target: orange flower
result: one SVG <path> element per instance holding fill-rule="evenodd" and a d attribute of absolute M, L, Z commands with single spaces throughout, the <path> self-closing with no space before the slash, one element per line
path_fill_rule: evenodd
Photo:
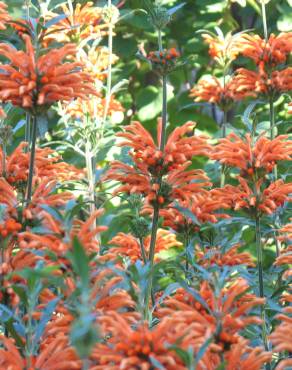
<path fill-rule="evenodd" d="M 201 346 L 206 338 L 207 327 L 203 325 L 208 322 L 195 313 L 189 312 L 175 313 L 170 317 L 164 319 L 150 330 L 147 325 L 143 323 L 135 327 L 131 327 L 121 316 L 113 312 L 99 318 L 99 322 L 105 336 L 110 334 L 110 339 L 105 343 L 100 343 L 96 345 L 90 358 L 95 365 L 93 369 L 100 370 L 106 369 L 109 370 L 121 369 L 130 370 L 136 368 L 150 370 L 154 367 L 153 363 L 158 361 L 163 367 L 169 370 L 185 370 L 185 366 L 182 361 L 170 346 L 176 344 L 180 347 L 186 350 L 192 345 L 196 344 L 197 349 Z"/>
<path fill-rule="evenodd" d="M 212 265 L 224 266 L 228 266 L 245 265 L 249 267 L 255 267 L 255 263 L 254 263 L 250 254 L 246 252 L 239 252 L 240 244 L 236 244 L 226 251 L 221 247 L 210 247 L 204 250 L 203 251 L 201 247 L 197 246 L 195 251 L 197 263 L 205 267 Z"/>
<path fill-rule="evenodd" d="M 271 172 L 277 161 L 284 160 L 290 160 L 292 152 L 292 141 L 285 141 L 288 137 L 288 135 L 280 135 L 275 139 L 271 140 L 262 135 L 257 140 L 254 144 L 250 134 L 246 134 L 244 139 L 238 137 L 235 133 L 231 133 L 225 138 L 219 140 L 219 144 L 216 145 L 211 156 L 212 159 L 218 160 L 222 163 L 230 166 L 240 168 L 242 171 L 242 176 L 249 177 L 260 171 L 267 172 Z"/>
<path fill-rule="evenodd" d="M 136 262 L 138 260 L 142 260 L 142 256 L 140 243 L 135 237 L 130 234 L 119 233 L 108 243 L 115 245 L 109 249 L 109 254 L 115 256 L 115 258 L 119 256 L 125 256 L 130 258 L 132 262 Z M 159 252 L 165 251 L 169 249 L 175 247 L 179 247 L 183 244 L 176 240 L 176 235 L 166 230 L 158 229 L 155 250 L 156 258 L 157 260 Z M 150 236 L 147 236 L 143 242 L 144 247 L 147 254 L 149 253 L 150 243 Z"/>
<path fill-rule="evenodd" d="M 204 77 L 195 85 L 191 91 L 190 97 L 194 97 L 196 102 L 205 101 L 210 103 L 214 103 L 221 107 L 225 109 L 231 106 L 233 102 L 234 98 L 234 94 L 232 93 L 231 86 L 233 86 L 233 82 L 231 78 L 224 86 L 215 76 L 210 76 L 208 77 Z"/>
<path fill-rule="evenodd" d="M 207 144 L 207 136 L 194 136 L 192 133 L 197 123 L 192 122 L 186 122 L 183 126 L 175 128 L 173 132 L 169 136 L 164 150 L 164 154 L 161 152 L 150 134 L 139 122 L 136 121 L 131 123 L 131 125 L 125 127 L 126 132 L 117 134 L 117 136 L 125 138 L 127 140 L 118 145 L 123 146 L 132 147 L 130 154 L 137 166 L 142 166 L 153 174 L 160 173 L 160 172 L 164 173 L 170 170 L 177 169 L 184 165 L 187 161 L 192 159 L 196 155 L 202 155 L 207 156 L 211 148 L 209 144 Z M 158 146 L 160 141 L 161 121 L 159 121 L 157 133 L 157 138 Z"/>
<path fill-rule="evenodd" d="M 291 201 L 289 195 L 292 191 L 292 184 L 290 183 L 285 184 L 283 180 L 278 180 L 270 185 L 261 192 L 262 179 L 257 182 L 256 187 L 256 193 L 250 188 L 246 180 L 242 177 L 238 177 L 240 184 L 239 186 L 226 185 L 224 188 L 210 190 L 214 195 L 220 199 L 230 207 L 236 210 L 241 209 L 251 209 L 258 208 L 262 213 L 273 214 L 277 208 L 283 205 L 287 201 Z"/>
<path fill-rule="evenodd" d="M 270 336 L 271 341 L 274 346 L 274 351 L 279 352 L 287 351 L 292 353 L 292 344 L 291 340 L 292 330 L 292 320 L 291 316 L 292 312 L 292 306 L 283 309 L 283 313 L 276 316 L 276 318 L 282 322 L 278 325 Z M 292 363 L 291 359 L 283 359 L 279 364 L 276 369 L 281 370 L 288 369 Z"/>
<path fill-rule="evenodd" d="M 230 62 L 236 58 L 238 54 L 238 51 L 236 47 L 236 40 L 238 37 L 238 35 L 233 35 L 229 33 L 225 36 L 222 34 L 215 35 L 206 33 L 201 35 L 204 40 L 209 46 L 209 55 L 219 63 L 228 61 Z"/>
<path fill-rule="evenodd" d="M 181 202 L 180 205 L 184 208 L 188 209 L 197 219 L 200 223 L 204 223 L 209 222 L 214 223 L 218 222 L 218 218 L 226 218 L 230 217 L 226 214 L 218 212 L 217 211 L 223 208 L 229 208 L 229 206 L 225 204 L 220 200 L 218 200 L 208 191 L 202 189 L 201 191 L 196 193 L 191 196 L 188 202 Z M 160 215 L 164 217 L 163 225 L 166 227 L 170 227 L 178 232 L 182 232 L 191 228 L 195 231 L 198 229 L 198 225 L 194 224 L 194 221 L 178 210 L 174 205 L 170 204 L 167 208 L 160 211 Z"/>
<path fill-rule="evenodd" d="M 202 282 L 199 293 L 206 306 L 203 306 L 191 293 L 186 291 L 182 288 L 178 289 L 174 295 L 165 299 L 162 307 L 158 307 L 156 315 L 163 320 L 170 319 L 174 314 L 181 315 L 182 319 L 186 315 L 193 313 L 194 316 L 193 321 L 194 325 L 203 325 L 205 329 L 204 337 L 212 340 L 199 364 L 199 369 L 216 369 L 222 362 L 222 357 L 225 359 L 227 368 L 231 370 L 235 359 L 232 355 L 236 347 L 238 352 L 241 346 L 243 351 L 237 360 L 239 365 L 244 358 L 245 353 L 254 351 L 247 346 L 247 342 L 240 336 L 240 332 L 248 325 L 260 324 L 261 320 L 256 316 L 252 316 L 249 311 L 254 307 L 264 303 L 264 299 L 255 297 L 253 294 L 248 294 L 249 286 L 244 279 L 238 279 L 228 285 L 220 291 L 215 293 L 211 287 L 207 282 Z M 269 360 L 271 355 L 267 356 L 263 356 L 262 359 L 254 369 L 261 370 L 260 364 Z M 190 341 L 190 346 L 193 346 L 195 354 L 199 349 L 194 341 Z M 254 354 L 258 354 L 261 357 L 262 350 L 256 349 Z M 248 370 L 248 366 L 242 368 Z"/>
<path fill-rule="evenodd" d="M 76 49 L 75 45 L 71 44 L 66 45 L 58 49 L 53 49 L 38 58 L 32 45 L 31 38 L 27 35 L 23 35 L 26 45 L 26 52 L 22 51 L 16 51 L 12 46 L 5 44 L 0 44 L 0 54 L 10 60 L 10 64 L 1 64 L 0 83 L 0 99 L 4 102 L 10 102 L 14 105 L 29 109 L 35 109 L 39 106 L 48 106 L 57 101 L 69 101 L 74 98 L 80 97 L 87 100 L 89 94 L 95 94 L 95 90 L 93 86 L 93 79 L 86 73 L 79 70 L 82 66 L 80 62 L 62 63 L 65 59 L 76 55 Z"/>
<path fill-rule="evenodd" d="M 67 336 L 59 335 L 51 341 L 51 343 L 45 346 L 40 345 L 40 351 L 38 355 L 34 357 L 32 355 L 29 359 L 22 356 L 12 339 L 1 336 L 0 341 L 4 345 L 4 349 L 0 349 L 0 369 L 3 370 L 9 369 L 14 370 L 21 370 L 25 369 L 31 364 L 30 370 L 31 369 L 62 370 L 63 369 L 81 369 L 82 367 L 81 363 L 76 354 L 74 349 L 69 345 Z"/>
<path fill-rule="evenodd" d="M 292 69 L 290 67 L 280 71 L 276 71 L 272 72 L 271 76 L 269 77 L 266 71 L 262 68 L 258 71 L 253 71 L 242 68 L 237 69 L 230 85 L 230 93 L 234 100 L 241 100 L 247 97 L 255 97 L 259 94 L 268 94 L 272 92 L 283 92 L 288 91 L 292 89 L 292 82 L 291 75 Z"/>
<path fill-rule="evenodd" d="M 288 55 L 292 52 L 292 32 L 283 33 L 278 34 L 278 36 L 271 34 L 267 42 L 258 35 L 242 34 L 239 38 L 236 43 L 236 48 L 238 52 L 247 57 L 255 61 L 256 64 L 263 62 L 268 64 L 272 66 L 279 64 L 285 63 Z"/>
<path fill-rule="evenodd" d="M 70 10 L 66 4 L 61 4 L 62 14 L 66 15 L 66 17 L 48 29 L 47 34 L 44 39 L 46 46 L 53 41 L 61 43 L 72 42 L 76 42 L 78 43 L 87 38 L 95 39 L 99 38 L 107 33 L 108 25 L 103 23 L 103 9 L 100 7 L 93 7 L 94 2 L 87 1 L 84 5 L 77 3 L 74 9 Z M 59 16 L 59 14 L 51 13 L 47 15 L 47 22 L 51 19 Z"/>
<path fill-rule="evenodd" d="M 65 162 L 61 162 L 61 156 L 53 150 L 47 147 L 47 148 L 36 148 L 35 171 L 35 178 L 37 182 L 47 177 L 51 178 L 53 177 L 61 181 L 71 180 L 75 180 L 83 177 L 83 171 Z M 11 155 L 6 158 L 5 168 L 6 172 L 5 177 L 10 184 L 17 185 L 20 183 L 27 181 L 30 154 L 24 151 L 28 144 L 23 142 L 18 145 Z M 3 153 L 0 148 L 0 160 L 1 158 L 0 170 L 3 174 Z"/>
<path fill-rule="evenodd" d="M 10 17 L 7 11 L 7 5 L 5 3 L 1 2 L 0 3 L 0 30 L 5 30 L 6 28 L 6 23 L 9 22 L 11 18 Z"/>
<path fill-rule="evenodd" d="M 65 112 L 69 114 L 73 118 L 79 120 L 86 119 L 87 115 L 94 119 L 103 117 L 104 112 L 105 108 L 105 99 L 100 96 L 94 96 L 89 100 L 85 101 L 79 98 L 75 100 L 64 106 Z M 124 112 L 124 109 L 120 102 L 113 97 L 115 96 L 111 96 L 108 111 L 108 116 L 113 116 L 117 112 Z"/>

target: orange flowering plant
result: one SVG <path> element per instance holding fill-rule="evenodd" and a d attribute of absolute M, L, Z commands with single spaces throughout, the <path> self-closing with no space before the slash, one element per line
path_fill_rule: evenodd
<path fill-rule="evenodd" d="M 285 13 L 280 18 L 275 31 L 274 20 L 268 25 L 267 10 L 272 11 L 272 2 L 218 1 L 214 2 L 145 0 L 141 2 L 123 0 L 98 2 L 76 0 L 36 2 L 27 0 L 17 11 L 8 0 L 0 3 L 0 370 L 173 370 L 262 370 L 283 370 L 291 367 L 291 241 L 291 165 L 292 145 L 288 114 L 291 103 L 291 32 L 284 29 Z M 214 19 L 221 11 L 222 19 Z"/>

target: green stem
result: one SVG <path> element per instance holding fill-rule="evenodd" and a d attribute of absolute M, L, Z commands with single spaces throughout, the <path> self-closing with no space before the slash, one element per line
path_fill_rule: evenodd
<path fill-rule="evenodd" d="M 93 214 L 95 211 L 95 178 L 94 173 L 92 156 L 89 139 L 88 139 L 85 145 L 85 150 L 86 168 L 87 172 L 88 188 L 88 196 L 90 203 L 90 214 Z"/>
<path fill-rule="evenodd" d="M 110 104 L 112 85 L 112 73 L 113 53 L 113 25 L 111 21 L 109 25 L 108 42 L 108 63 L 107 80 L 107 84 L 105 102 L 104 112 L 103 119 L 103 125 L 106 121 L 106 120 L 108 113 Z M 108 0 L 108 7 L 111 7 L 111 0 Z"/>
<path fill-rule="evenodd" d="M 272 141 L 275 137 L 275 132 L 274 134 L 275 128 L 275 111 L 273 95 L 271 93 L 269 100 L 269 109 L 270 127 L 270 138 Z M 277 168 L 276 164 L 273 170 L 274 176 L 274 180 L 276 181 L 278 177 Z"/>
<path fill-rule="evenodd" d="M 37 130 L 37 120 L 36 116 L 32 116 L 31 118 L 32 126 L 31 149 L 30 147 L 30 157 L 29 170 L 27 186 L 26 199 L 26 204 L 27 204 L 31 201 L 32 193 L 32 187 L 34 171 L 35 159 L 36 146 Z"/>
<path fill-rule="evenodd" d="M 167 114 L 167 79 L 166 75 L 163 75 L 162 78 L 163 97 L 161 98 L 163 99 L 162 104 L 162 124 L 161 133 L 160 146 L 160 150 L 163 151 L 165 146 L 166 138 L 166 134 Z"/>
<path fill-rule="evenodd" d="M 263 271 L 263 255 L 261 239 L 260 214 L 257 214 L 255 219 L 256 227 L 256 238 L 257 260 L 258 274 L 259 290 L 259 294 L 260 298 L 265 298 L 264 290 Z M 262 338 L 264 345 L 265 351 L 269 351 L 268 337 L 267 333 L 266 322 L 266 316 L 265 307 L 263 304 L 261 307 L 262 330 Z M 269 370 L 271 369 L 269 364 L 267 364 L 265 369 Z"/>
<path fill-rule="evenodd" d="M 226 136 L 226 132 L 227 116 L 227 112 L 225 109 L 223 112 L 222 133 L 222 138 L 225 138 Z M 224 187 L 226 178 L 225 173 L 225 169 L 226 169 L 224 164 L 222 164 L 221 168 L 220 185 L 222 187 Z"/>
<path fill-rule="evenodd" d="M 3 143 L 2 148 L 2 176 L 5 177 L 6 177 L 6 161 L 7 151 L 6 144 Z"/>
<path fill-rule="evenodd" d="M 139 241 L 140 247 L 142 258 L 145 265 L 147 262 L 147 258 L 144 244 L 143 240 L 140 236 Z"/>
<path fill-rule="evenodd" d="M 266 9 L 264 1 L 261 1 L 262 9 L 262 16 L 264 32 L 264 37 L 267 42 L 268 40 L 268 35 L 267 24 Z"/>
<path fill-rule="evenodd" d="M 161 29 L 158 29 L 158 42 L 159 52 L 163 51 L 162 40 L 162 34 Z"/>
<path fill-rule="evenodd" d="M 25 152 L 28 152 L 29 150 L 30 143 L 31 139 L 31 134 L 30 130 L 31 120 L 31 116 L 27 111 L 26 116 L 25 133 L 25 142 L 29 144 L 28 145 L 25 149 Z"/>
<path fill-rule="evenodd" d="M 159 216 L 159 206 L 155 205 L 154 208 L 153 216 L 152 221 L 151 234 L 150 249 L 149 253 L 150 271 L 148 283 L 146 292 L 145 303 L 145 315 L 144 313 L 145 320 L 150 320 L 150 314 L 149 305 L 152 292 L 153 278 L 153 268 L 154 262 L 155 248 L 157 235 Z"/>

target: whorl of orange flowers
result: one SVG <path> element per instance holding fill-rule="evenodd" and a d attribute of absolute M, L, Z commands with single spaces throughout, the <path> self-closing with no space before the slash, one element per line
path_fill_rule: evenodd
<path fill-rule="evenodd" d="M 109 249 L 109 254 L 115 257 L 122 256 L 129 257 L 133 263 L 138 260 L 142 260 L 141 247 L 139 241 L 135 237 L 130 234 L 119 233 L 108 243 L 114 246 Z M 158 229 L 155 249 L 156 259 L 157 259 L 160 252 L 169 250 L 171 248 L 177 248 L 182 246 L 182 243 L 177 240 L 175 235 L 169 231 L 162 229 Z M 146 253 L 149 254 L 150 242 L 150 236 L 148 236 L 144 239 L 143 243 Z"/>
<path fill-rule="evenodd" d="M 252 71 L 244 68 L 240 68 L 236 70 L 232 81 L 233 87 L 233 96 L 235 100 L 241 100 L 247 97 L 255 97 L 259 94 L 267 94 L 273 92 L 281 92 L 290 91 L 292 88 L 292 67 L 285 68 L 287 69 L 277 71 L 273 71 L 270 78 L 267 73 L 263 68 L 259 71 Z"/>
<path fill-rule="evenodd" d="M 221 247 L 211 247 L 204 250 L 199 246 L 196 247 L 195 252 L 197 263 L 207 268 L 212 265 L 224 266 L 228 266 L 245 265 L 249 267 L 255 267 L 255 263 L 253 262 L 252 257 L 248 252 L 239 252 L 240 244 L 236 244 L 229 249 L 225 250 Z"/>
<path fill-rule="evenodd" d="M 196 125 L 194 122 L 188 122 L 181 126 L 174 129 L 174 130 L 169 136 L 164 149 L 164 153 L 161 152 L 158 146 L 160 145 L 161 122 L 159 121 L 157 133 L 157 145 L 148 131 L 138 122 L 132 122 L 131 125 L 125 127 L 126 132 L 117 134 L 117 136 L 127 139 L 118 145 L 131 147 L 132 151 L 130 153 L 136 165 L 145 167 L 152 174 L 162 173 L 179 168 L 196 155 L 208 156 L 211 147 L 207 142 L 207 137 L 203 136 L 197 136 L 193 135 L 193 131 Z"/>
<path fill-rule="evenodd" d="M 256 171 L 262 170 L 265 172 L 271 172 L 277 161 L 286 160 L 291 160 L 292 150 L 292 141 L 287 141 L 289 135 L 279 135 L 276 139 L 271 140 L 262 135 L 253 144 L 253 140 L 250 134 L 246 134 L 244 139 L 233 133 L 231 133 L 225 138 L 220 139 L 218 143 L 214 148 L 211 158 L 217 160 L 226 165 L 239 168 L 242 170 L 242 174 L 248 177 L 254 175 Z"/>
<path fill-rule="evenodd" d="M 108 25 L 103 22 L 102 7 L 94 7 L 94 2 L 89 1 L 84 4 L 77 3 L 72 12 L 65 3 L 61 5 L 62 12 L 66 17 L 49 28 L 47 34 L 44 39 L 46 46 L 53 41 L 63 43 L 74 42 L 78 43 L 87 38 L 96 39 L 106 34 L 107 32 Z M 53 13 L 47 14 L 47 20 L 49 20 L 59 16 L 59 14 Z"/>
<path fill-rule="evenodd" d="M 229 61 L 235 60 L 238 54 L 238 51 L 236 47 L 236 37 L 235 37 L 229 33 L 225 37 L 213 35 L 205 33 L 206 34 L 202 34 L 202 36 L 204 40 L 209 46 L 209 55 L 214 59 L 220 62 L 221 60 L 223 61 L 227 59 Z"/>
<path fill-rule="evenodd" d="M 46 346 L 40 346 L 40 350 L 38 354 L 25 359 L 20 353 L 13 339 L 2 336 L 0 338 L 0 343 L 4 345 L 4 348 L 0 348 L 0 369 L 2 370 L 6 369 L 21 370 L 28 368 L 29 364 L 31 365 L 30 369 L 62 370 L 63 369 L 81 369 L 81 361 L 79 360 L 73 347 L 69 345 L 67 336 L 60 335 L 56 337 L 52 337 L 52 341 Z"/>
<path fill-rule="evenodd" d="M 227 185 L 223 188 L 210 190 L 214 194 L 231 208 L 236 210 L 243 209 L 254 209 L 256 208 L 265 214 L 272 214 L 287 201 L 291 201 L 291 197 L 289 195 L 292 191 L 292 183 L 286 183 L 282 180 L 278 180 L 270 184 L 269 186 L 262 189 L 263 180 L 258 180 L 256 184 L 255 189 L 251 189 L 247 181 L 243 177 L 238 177 L 240 185 L 239 186 Z"/>
<path fill-rule="evenodd" d="M 159 323 L 151 329 L 144 323 L 132 328 L 122 317 L 113 312 L 105 316 L 102 316 L 99 321 L 104 335 L 110 334 L 111 338 L 105 343 L 96 344 L 90 359 L 97 364 L 94 368 L 98 370 L 106 369 L 108 370 L 123 369 L 128 370 L 140 367 L 141 369 L 150 370 L 154 368 L 153 363 L 156 360 L 165 368 L 169 370 L 185 370 L 185 366 L 180 358 L 170 346 L 178 343 L 179 347 L 186 349 L 193 347 L 200 348 L 206 338 L 206 332 L 208 335 L 208 327 L 206 327 L 206 320 L 193 312 L 183 312 L 175 313 L 170 317 L 165 318 Z"/>
<path fill-rule="evenodd" d="M 28 109 L 35 109 L 39 106 L 48 106 L 57 101 L 70 101 L 71 99 L 79 97 L 86 100 L 89 94 L 96 94 L 93 84 L 93 78 L 88 74 L 81 70 L 82 64 L 78 62 L 63 62 L 69 57 L 74 57 L 76 54 L 76 48 L 74 44 L 68 44 L 58 49 L 54 49 L 50 50 L 45 54 L 39 57 L 36 56 L 36 52 L 28 35 L 23 35 L 26 46 L 26 51 L 17 51 L 11 45 L 0 43 L 0 54 L 9 60 L 10 64 L 1 64 L 0 83 L 0 99 L 4 102 L 10 102 L 15 105 Z"/>
<path fill-rule="evenodd" d="M 79 170 L 74 166 L 62 161 L 61 156 L 51 149 L 47 147 L 47 148 L 36 148 L 35 171 L 35 180 L 39 181 L 45 178 L 54 178 L 60 181 L 73 180 L 83 177 L 83 170 Z M 3 153 L 0 148 L 0 171 L 11 185 L 16 185 L 20 182 L 27 181 L 29 165 L 29 160 L 30 154 L 24 151 L 28 144 L 22 141 L 14 150 L 10 155 L 6 157 L 5 168 L 3 168 Z"/>
<path fill-rule="evenodd" d="M 292 32 L 283 32 L 278 35 L 271 34 L 268 40 L 263 39 L 258 35 L 242 34 L 239 38 L 236 43 L 236 48 L 239 53 L 255 61 L 256 64 L 263 62 L 273 66 L 284 63 L 286 62 L 287 58 L 292 51 Z"/>
<path fill-rule="evenodd" d="M 217 78 L 213 76 L 204 77 L 192 88 L 191 92 L 190 97 L 194 97 L 195 102 L 200 102 L 202 101 L 217 104 L 223 108 L 228 107 L 233 102 L 234 98 L 234 92 L 233 90 L 234 84 L 232 80 L 229 80 L 224 86 Z"/>
<path fill-rule="evenodd" d="M 292 330 L 292 320 L 291 316 L 292 312 L 292 306 L 283 309 L 283 312 L 275 317 L 281 322 L 270 336 L 271 341 L 274 346 L 274 350 L 277 352 L 283 352 L 285 351 L 292 352 L 292 344 L 291 340 Z M 279 370 L 284 370 L 290 368 L 292 364 L 292 358 L 283 359 L 279 364 L 276 369 Z"/>
<path fill-rule="evenodd" d="M 2 2 L 0 2 L 0 30 L 5 30 L 6 28 L 6 23 L 11 20 L 9 13 L 8 15 L 7 8 L 8 8 L 6 4 Z"/>
<path fill-rule="evenodd" d="M 219 211 L 221 209 L 225 208 L 229 208 L 229 204 L 224 204 L 221 199 L 217 200 L 215 196 L 214 197 L 210 191 L 202 190 L 196 193 L 192 194 L 188 202 L 181 202 L 181 206 L 189 210 L 197 219 L 200 223 L 204 223 L 208 222 L 215 223 L 222 218 L 228 218 L 229 216 Z M 170 204 L 167 208 L 160 210 L 160 215 L 163 216 L 163 226 L 170 227 L 175 230 L 179 232 L 191 228 L 195 231 L 198 229 L 198 226 L 194 224 L 192 219 L 183 214 L 176 208 Z"/>

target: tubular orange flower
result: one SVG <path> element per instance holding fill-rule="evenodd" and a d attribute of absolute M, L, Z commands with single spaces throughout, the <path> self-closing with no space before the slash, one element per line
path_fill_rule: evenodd
<path fill-rule="evenodd" d="M 240 184 L 239 186 L 226 185 L 224 188 L 210 190 L 215 195 L 230 207 L 236 210 L 243 208 L 250 209 L 258 208 L 262 213 L 273 214 L 277 208 L 283 205 L 286 201 L 290 201 L 292 199 L 288 196 L 292 191 L 292 183 L 287 183 L 285 184 L 283 180 L 278 180 L 270 185 L 261 192 L 261 188 L 263 180 L 258 180 L 256 186 L 256 193 L 250 188 L 247 181 L 243 177 L 238 177 Z"/>
<path fill-rule="evenodd" d="M 30 363 L 33 367 L 30 368 L 51 370 L 74 369 L 82 369 L 81 361 L 78 358 L 73 348 L 69 346 L 67 337 L 65 336 L 59 335 L 51 341 L 51 343 L 45 346 L 41 346 L 39 354 L 35 357 L 31 356 L 31 359 L 25 359 L 20 353 L 12 339 L 2 336 L 0 340 L 4 345 L 4 349 L 0 349 L 0 369 L 22 370 L 26 368 Z"/>
<path fill-rule="evenodd" d="M 71 102 L 64 107 L 66 112 L 73 118 L 80 120 L 84 119 L 88 114 L 91 118 L 95 119 L 103 117 L 104 112 L 105 108 L 105 99 L 100 96 L 95 96 L 89 100 L 85 101 L 79 98 Z M 111 96 L 108 109 L 107 114 L 112 117 L 117 112 L 124 112 L 124 109 L 120 102 L 113 97 L 115 96 Z"/>
<path fill-rule="evenodd" d="M 62 157 L 53 150 L 49 148 L 36 148 L 35 169 L 35 180 L 38 181 L 47 177 L 51 178 L 53 177 L 61 181 L 83 178 L 83 170 L 80 170 L 73 166 L 65 162 L 61 161 Z M 17 185 L 17 183 L 27 181 L 30 154 L 24 151 L 28 144 L 24 142 L 18 145 L 11 155 L 6 158 L 5 168 L 6 172 L 5 177 L 10 184 Z M 3 172 L 3 153 L 0 148 L 0 171 Z"/>
<path fill-rule="evenodd" d="M 190 97 L 194 97 L 195 102 L 205 101 L 210 103 L 214 103 L 221 107 L 228 107 L 233 104 L 234 97 L 230 88 L 233 84 L 232 80 L 228 81 L 224 87 L 221 82 L 217 78 L 213 76 L 204 77 L 192 88 L 191 92 Z"/>
<path fill-rule="evenodd" d="M 274 351 L 279 352 L 287 351 L 292 353 L 292 345 L 291 341 L 292 329 L 292 320 L 291 316 L 292 312 L 292 306 L 283 309 L 283 313 L 275 317 L 282 322 L 278 325 L 270 336 L 271 341 L 274 346 Z M 288 369 L 292 363 L 291 359 L 283 359 L 279 364 L 276 369 L 281 370 Z"/>
<path fill-rule="evenodd" d="M 233 35 L 229 32 L 226 36 L 220 35 L 213 35 L 205 33 L 202 36 L 204 40 L 209 46 L 209 55 L 218 62 L 232 61 L 232 60 L 236 59 L 237 55 L 238 55 L 238 51 L 236 47 L 236 40 L 238 37 L 238 35 Z"/>
<path fill-rule="evenodd" d="M 268 94 L 272 92 L 281 92 L 290 91 L 292 88 L 292 83 L 291 74 L 292 68 L 289 67 L 283 70 L 272 72 L 271 76 L 269 77 L 266 71 L 262 68 L 258 71 L 253 71 L 242 68 L 237 69 L 229 87 L 230 89 L 230 94 L 234 100 L 241 100 L 247 97 L 255 97 L 259 94 Z"/>
<path fill-rule="evenodd" d="M 7 5 L 1 1 L 0 4 L 0 30 L 5 30 L 7 22 L 9 22 L 11 18 L 7 11 Z"/>
<path fill-rule="evenodd" d="M 241 34 L 236 43 L 236 48 L 237 52 L 255 61 L 256 64 L 263 62 L 268 64 L 272 66 L 279 64 L 285 63 L 288 55 L 292 52 L 292 32 L 284 32 L 277 35 L 271 34 L 267 42 L 258 35 Z"/>
<path fill-rule="evenodd" d="M 90 358 L 96 364 L 92 369 L 99 370 L 105 369 L 110 370 L 122 369 L 129 370 L 137 367 L 147 370 L 151 370 L 155 360 L 168 370 L 185 370 L 185 366 L 173 349 L 169 348 L 172 344 L 179 343 L 179 346 L 186 349 L 195 344 L 198 349 L 204 342 L 208 329 L 206 320 L 195 313 L 190 312 L 176 313 L 170 317 L 163 320 L 151 330 L 144 322 L 135 328 L 133 328 L 119 315 L 114 312 L 105 316 L 102 316 L 99 321 L 105 336 L 109 332 L 111 337 L 106 344 L 97 344 Z"/>
<path fill-rule="evenodd" d="M 80 97 L 86 100 L 89 94 L 95 94 L 92 77 L 86 73 L 81 71 L 82 64 L 78 62 L 62 63 L 65 59 L 76 55 L 76 49 L 75 45 L 71 44 L 66 45 L 58 49 L 52 49 L 48 53 L 37 58 L 32 44 L 31 39 L 28 35 L 23 35 L 26 46 L 26 52 L 15 50 L 12 46 L 5 44 L 0 44 L 0 54 L 10 60 L 10 64 L 1 64 L 0 83 L 0 99 L 4 102 L 10 102 L 15 105 L 28 109 L 35 109 L 39 106 L 48 106 L 57 101 L 69 101 L 74 98 Z"/>
<path fill-rule="evenodd" d="M 71 42 L 76 42 L 78 43 L 87 38 L 95 39 L 99 38 L 107 33 L 108 25 L 103 22 L 103 9 L 100 7 L 94 7 L 94 2 L 89 1 L 84 4 L 77 3 L 74 9 L 70 10 L 66 4 L 61 4 L 62 13 L 67 16 L 54 25 L 49 28 L 47 34 L 44 39 L 46 46 L 53 41 L 62 43 Z M 60 15 L 55 13 L 47 14 L 47 21 Z"/>
<path fill-rule="evenodd" d="M 138 240 L 130 234 L 119 233 L 108 243 L 115 246 L 110 248 L 109 253 L 116 257 L 119 256 L 126 256 L 130 258 L 132 262 L 136 262 L 138 260 L 142 260 L 141 247 Z M 156 260 L 160 252 L 165 251 L 171 248 L 176 247 L 181 247 L 183 244 L 176 240 L 176 235 L 166 230 L 158 229 L 156 244 L 155 248 Z M 150 236 L 148 236 L 144 239 L 143 243 L 147 254 L 149 253 L 150 243 Z"/>
<path fill-rule="evenodd" d="M 226 214 L 217 211 L 223 208 L 229 208 L 228 205 L 223 203 L 222 200 L 218 200 L 208 191 L 202 189 L 201 191 L 191 196 L 188 202 L 181 202 L 180 205 L 185 208 L 189 210 L 197 219 L 200 223 L 204 223 L 208 222 L 215 223 L 221 218 L 226 218 L 230 217 Z M 167 208 L 160 210 L 160 215 L 164 217 L 163 224 L 166 227 L 170 227 L 176 231 L 181 232 L 192 229 L 195 231 L 198 229 L 198 225 L 195 225 L 192 219 L 183 214 L 171 203 Z"/>
<path fill-rule="evenodd" d="M 157 133 L 157 137 L 158 147 L 155 143 L 152 137 L 149 133 L 139 122 L 136 121 L 131 123 L 131 125 L 125 127 L 126 133 L 119 133 L 117 136 L 125 138 L 127 140 L 118 145 L 123 146 L 132 147 L 130 154 L 137 166 L 144 165 L 150 173 L 155 174 L 159 172 L 166 172 L 170 170 L 177 169 L 185 164 L 186 161 L 191 160 L 193 156 L 198 155 L 208 156 L 211 146 L 207 142 L 207 136 L 194 136 L 192 133 L 197 123 L 192 122 L 186 122 L 183 126 L 175 128 L 168 138 L 163 154 L 159 149 L 159 146 L 161 126 L 161 122 L 159 121 Z"/>
<path fill-rule="evenodd" d="M 228 266 L 245 265 L 249 267 L 255 267 L 255 264 L 252 259 L 251 255 L 247 252 L 239 252 L 240 244 L 236 244 L 226 251 L 220 247 L 210 247 L 205 250 L 198 246 L 197 246 L 195 251 L 197 263 L 205 267 L 212 265 L 224 266 Z"/>
<path fill-rule="evenodd" d="M 261 135 L 254 144 L 250 134 L 246 134 L 244 139 L 238 137 L 235 133 L 231 133 L 225 138 L 220 139 L 219 142 L 215 147 L 211 157 L 213 159 L 218 160 L 222 163 L 230 166 L 240 168 L 242 171 L 242 176 L 253 176 L 256 171 L 264 171 L 263 176 L 265 172 L 271 172 L 277 161 L 284 160 L 291 160 L 292 150 L 292 141 L 285 141 L 288 137 L 288 135 L 279 135 L 276 139 L 271 140 L 262 135 Z"/>

